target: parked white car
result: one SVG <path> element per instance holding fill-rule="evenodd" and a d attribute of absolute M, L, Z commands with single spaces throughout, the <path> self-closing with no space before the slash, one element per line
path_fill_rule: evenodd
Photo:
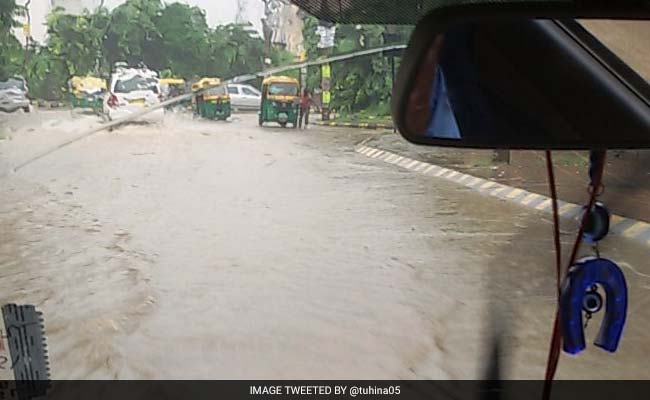
<path fill-rule="evenodd" d="M 252 86 L 251 85 L 234 83 L 227 86 L 231 101 L 231 106 L 236 109 L 258 110 L 260 108 L 261 100 L 261 92 Z"/>
<path fill-rule="evenodd" d="M 163 96 L 159 81 L 158 74 L 154 71 L 144 68 L 134 68 L 118 67 L 117 71 L 112 75 L 108 92 L 104 99 L 104 114 L 111 120 L 121 119 L 141 112 L 148 107 L 155 106 L 162 102 Z M 165 111 L 161 108 L 136 119 L 138 121 L 161 122 Z"/>
<path fill-rule="evenodd" d="M 16 77 L 0 82 L 0 110 L 7 112 L 13 112 L 21 108 L 25 112 L 30 112 L 30 102 L 27 96 L 28 90 L 24 79 L 17 77 Z"/>

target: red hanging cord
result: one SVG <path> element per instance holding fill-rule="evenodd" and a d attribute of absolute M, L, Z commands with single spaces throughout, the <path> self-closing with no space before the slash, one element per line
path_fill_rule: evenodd
<path fill-rule="evenodd" d="M 562 272 L 560 232 L 557 196 L 551 151 L 545 151 L 546 158 L 547 172 L 552 203 L 553 217 L 553 230 L 556 265 L 556 279 L 557 295 L 559 300 L 560 287 Z M 551 340 L 547 363 L 543 396 L 543 400 L 549 400 L 552 383 L 559 359 L 560 340 L 559 329 L 559 310 L 556 308 L 552 339 Z"/>
<path fill-rule="evenodd" d="M 554 242 L 556 257 L 556 268 L 557 304 L 554 323 L 547 364 L 543 394 L 543 400 L 549 400 L 553 381 L 559 360 L 561 344 L 561 334 L 559 322 L 559 303 L 561 279 L 562 279 L 561 248 L 559 229 L 559 215 L 557 203 L 557 195 L 551 155 L 551 151 L 546 151 L 547 170 L 549 179 L 549 184 L 552 200 L 554 228 Z M 592 210 L 599 191 L 593 189 L 601 187 L 602 178 L 605 161 L 605 151 L 599 153 L 597 165 L 594 178 L 591 184 L 590 197 L 586 210 Z M 569 269 L 575 262 L 589 214 L 589 212 L 584 212 L 576 238 L 574 243 L 568 265 Z"/>

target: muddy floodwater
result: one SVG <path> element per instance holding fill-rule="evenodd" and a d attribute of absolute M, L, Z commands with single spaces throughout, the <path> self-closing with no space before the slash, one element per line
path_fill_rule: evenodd
<path fill-rule="evenodd" d="M 258 126 L 255 114 L 235 115 L 231 122 L 201 121 L 182 114 L 168 114 L 160 125 L 132 125 L 91 136 L 33 162 L 13 174 L 11 168 L 101 122 L 96 117 L 63 110 L 0 115 L 4 138 L 0 147 L 0 302 L 32 303 L 44 312 L 53 378 L 197 379 L 338 379 L 468 379 L 480 377 L 487 360 L 484 349 L 493 308 L 503 309 L 507 378 L 542 379 L 555 307 L 551 216 L 483 195 L 446 181 L 413 173 L 354 152 L 355 144 L 375 133 L 369 131 L 311 127 L 308 131 Z M 559 379 L 648 379 L 650 274 L 647 249 L 619 237 L 610 237 L 600 251 L 623 266 L 631 289 L 628 322 L 619 352 L 612 356 L 590 345 L 579 357 L 561 356 Z M 570 246 L 575 223 L 563 221 L 563 245 Z M 595 335 L 600 321 L 595 317 L 587 330 L 589 344 Z"/>

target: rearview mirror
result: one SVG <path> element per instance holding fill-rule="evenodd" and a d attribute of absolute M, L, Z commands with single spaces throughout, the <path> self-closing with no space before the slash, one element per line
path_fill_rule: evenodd
<path fill-rule="evenodd" d="M 460 147 L 513 149 L 573 149 L 650 148 L 650 85 L 580 24 L 574 20 L 537 19 L 523 16 L 465 18 L 453 18 L 431 15 L 420 22 L 414 32 L 400 69 L 393 92 L 393 118 L 400 132 L 407 140 L 421 144 Z M 650 60 L 650 41 L 646 37 L 638 51 L 645 51 Z"/>

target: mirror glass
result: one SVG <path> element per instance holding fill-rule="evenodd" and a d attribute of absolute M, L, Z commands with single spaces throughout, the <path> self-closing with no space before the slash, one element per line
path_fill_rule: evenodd
<path fill-rule="evenodd" d="M 523 19 L 461 22 L 432 36 L 427 45 L 414 55 L 419 58 L 405 80 L 398 83 L 408 88 L 402 98 L 402 107 L 396 116 L 401 133 L 408 139 L 416 142 L 447 146 L 470 147 L 550 149 L 609 148 L 650 148 L 650 87 L 647 82 L 650 53 L 650 21 L 588 21 L 584 22 Z"/>

